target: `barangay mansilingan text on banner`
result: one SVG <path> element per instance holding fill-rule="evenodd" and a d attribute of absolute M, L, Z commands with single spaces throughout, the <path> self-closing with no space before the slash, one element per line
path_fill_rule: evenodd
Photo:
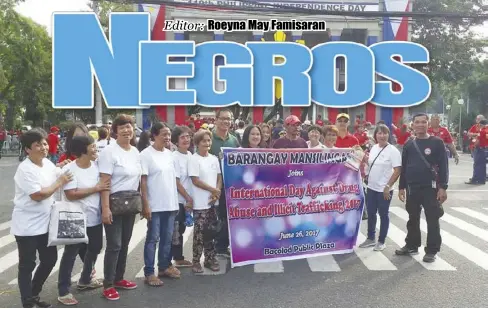
<path fill-rule="evenodd" d="M 228 32 L 251 31 L 261 31 L 265 32 L 284 31 L 326 31 L 326 22 L 322 20 L 299 20 L 295 19 L 283 20 L 276 19 L 264 20 L 253 19 L 241 20 L 223 20 L 207 19 L 206 23 L 200 22 L 194 22 L 176 19 L 174 20 L 166 20 L 163 30 L 166 31 L 223 31 Z"/>

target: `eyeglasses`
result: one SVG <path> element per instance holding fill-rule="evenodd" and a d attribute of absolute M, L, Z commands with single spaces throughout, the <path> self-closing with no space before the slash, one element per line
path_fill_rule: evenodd
<path fill-rule="evenodd" d="M 222 121 L 229 121 L 229 122 L 233 120 L 232 118 L 227 118 L 219 117 L 218 119 Z"/>

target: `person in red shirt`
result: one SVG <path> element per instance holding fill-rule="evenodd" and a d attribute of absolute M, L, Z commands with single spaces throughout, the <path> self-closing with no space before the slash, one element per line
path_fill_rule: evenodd
<path fill-rule="evenodd" d="M 324 126 L 324 123 L 322 119 L 322 115 L 317 115 L 316 125 L 322 127 Z"/>
<path fill-rule="evenodd" d="M 486 118 L 482 115 L 478 115 L 475 120 L 476 122 L 476 124 L 471 127 L 468 132 L 468 136 L 471 140 L 470 143 L 469 148 L 472 152 L 475 150 L 475 146 L 477 142 L 481 127 L 480 122 Z M 474 158 L 474 153 L 473 156 Z"/>
<path fill-rule="evenodd" d="M 349 121 L 350 119 L 349 115 L 345 113 L 341 113 L 337 116 L 336 121 L 336 126 L 338 130 L 338 134 L 336 144 L 335 146 L 338 148 L 352 148 L 355 146 L 359 146 L 359 142 L 357 138 L 348 132 Z"/>
<path fill-rule="evenodd" d="M 477 138 L 474 143 L 473 160 L 474 158 L 473 169 L 473 177 L 465 184 L 474 185 L 484 185 L 486 182 L 486 153 L 488 150 L 488 120 L 483 119 L 478 122 L 478 127 L 479 133 L 476 135 L 471 135 Z"/>
<path fill-rule="evenodd" d="M 356 128 L 354 135 L 358 140 L 359 144 L 364 151 L 366 148 L 367 142 L 368 144 L 369 138 L 367 132 L 364 128 L 363 124 L 358 124 L 360 125 L 355 126 L 355 130 Z"/>
<path fill-rule="evenodd" d="M 203 119 L 202 120 L 200 114 L 196 114 L 196 119 L 194 120 L 195 130 L 198 131 L 205 122 Z"/>
<path fill-rule="evenodd" d="M 453 140 L 451 135 L 447 128 L 443 127 L 440 126 L 440 116 L 436 114 L 433 114 L 430 121 L 430 126 L 427 131 L 428 134 L 431 135 L 438 137 L 442 140 L 447 148 L 448 148 L 455 159 L 455 163 L 458 164 L 459 162 L 459 156 L 453 144 Z"/>
<path fill-rule="evenodd" d="M 403 124 L 401 128 L 399 128 L 393 124 L 392 123 L 393 132 L 395 135 L 397 139 L 397 145 L 398 149 L 402 152 L 403 147 L 407 141 L 408 141 L 411 136 L 411 133 L 409 132 L 407 124 Z"/>
<path fill-rule="evenodd" d="M 5 140 L 6 142 L 7 137 L 7 133 L 3 126 L 4 125 L 0 125 L 0 160 L 2 157 L 2 153 Z"/>
<path fill-rule="evenodd" d="M 58 159 L 58 146 L 60 141 L 58 136 L 59 130 L 57 127 L 53 126 L 50 130 L 50 134 L 48 134 L 47 138 L 47 142 L 49 147 L 48 157 L 50 161 L 57 165 Z"/>

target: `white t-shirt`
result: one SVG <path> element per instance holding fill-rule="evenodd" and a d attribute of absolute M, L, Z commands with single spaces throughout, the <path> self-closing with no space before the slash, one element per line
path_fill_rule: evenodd
<path fill-rule="evenodd" d="M 36 165 L 27 157 L 18 167 L 14 177 L 15 189 L 14 205 L 11 223 L 11 234 L 18 236 L 33 236 L 45 234 L 48 232 L 51 208 L 55 200 L 55 194 L 46 199 L 38 202 L 31 199 L 30 195 L 52 185 L 60 174 L 61 170 L 54 165 L 51 161 L 45 158 L 42 162 L 42 167 Z"/>
<path fill-rule="evenodd" d="M 368 176 L 368 188 L 378 192 L 382 192 L 390 179 L 393 173 L 393 169 L 396 167 L 401 167 L 402 163 L 401 155 L 398 149 L 390 144 L 389 143 L 379 156 L 378 155 L 382 148 L 376 143 L 372 148 L 369 155 L 367 172 Z M 371 165 L 377 156 L 378 157 L 371 168 Z"/>
<path fill-rule="evenodd" d="M 176 180 L 178 176 L 176 171 L 172 152 L 167 149 L 160 151 L 156 150 L 153 146 L 149 146 L 141 152 L 142 175 L 147 175 L 148 199 L 149 206 L 152 212 L 173 211 L 179 210 Z"/>
<path fill-rule="evenodd" d="M 100 153 L 108 146 L 109 146 L 117 142 L 113 139 L 110 139 L 110 144 L 109 141 L 106 139 L 104 139 L 96 142 L 97 152 Z"/>
<path fill-rule="evenodd" d="M 175 166 L 181 184 L 189 195 L 192 196 L 192 187 L 193 187 L 191 179 L 188 174 L 189 161 L 192 159 L 192 155 L 189 151 L 185 154 L 181 153 L 176 150 L 173 154 Z M 186 204 L 185 198 L 180 194 L 178 194 L 178 201 L 182 204 Z"/>
<path fill-rule="evenodd" d="M 205 157 L 200 156 L 197 152 L 192 157 L 189 164 L 188 173 L 190 177 L 197 177 L 208 185 L 212 187 L 216 188 L 217 186 L 218 175 L 221 174 L 218 158 L 210 153 Z M 192 194 L 193 202 L 193 209 L 198 210 L 204 210 L 210 208 L 209 202 L 211 195 L 209 191 L 193 186 Z"/>
<path fill-rule="evenodd" d="M 309 148 L 312 149 L 327 149 L 327 147 L 321 143 L 319 141 L 319 144 L 313 147 L 311 147 L 311 143 L 312 142 L 308 141 L 306 142 Z"/>
<path fill-rule="evenodd" d="M 138 190 L 142 170 L 141 169 L 140 155 L 138 149 L 132 146 L 130 150 L 126 150 L 122 148 L 116 143 L 106 148 L 100 155 L 98 161 L 99 172 L 113 176 L 111 177 L 111 193 L 133 190 Z"/>
<path fill-rule="evenodd" d="M 78 188 L 83 189 L 92 188 L 96 186 L 99 181 L 99 170 L 96 162 L 92 162 L 91 166 L 85 169 L 81 168 L 74 161 L 63 167 L 63 171 L 70 170 L 73 176 L 73 180 L 64 186 L 63 190 L 69 190 Z M 87 227 L 91 227 L 96 226 L 102 223 L 101 216 L 101 206 L 100 193 L 97 192 L 86 197 L 75 201 L 71 201 L 71 202 L 80 204 L 85 212 L 87 221 Z"/>

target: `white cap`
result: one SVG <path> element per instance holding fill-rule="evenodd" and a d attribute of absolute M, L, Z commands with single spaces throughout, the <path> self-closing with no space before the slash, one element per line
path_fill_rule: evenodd
<path fill-rule="evenodd" d="M 305 120 L 303 124 L 306 125 L 311 125 L 311 122 L 308 120 L 306 120 L 306 122 Z"/>

